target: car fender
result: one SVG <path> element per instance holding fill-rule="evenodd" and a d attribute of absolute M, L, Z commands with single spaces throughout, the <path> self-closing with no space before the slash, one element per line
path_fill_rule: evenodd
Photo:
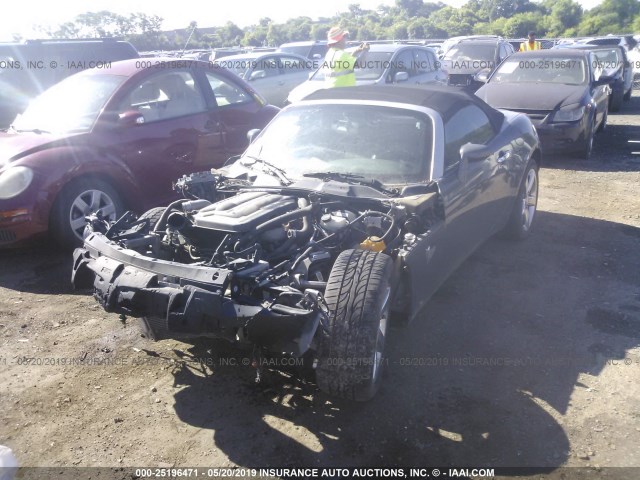
<path fill-rule="evenodd" d="M 81 178 L 93 177 L 100 178 L 110 183 L 127 205 L 136 205 L 141 200 L 136 196 L 140 188 L 128 167 L 117 159 L 101 155 L 93 149 L 74 146 L 62 146 L 51 149 L 40 151 L 14 162 L 13 165 L 22 165 L 30 167 L 34 172 L 34 183 L 30 188 L 37 189 L 36 201 L 34 205 L 34 221 L 43 222 L 48 218 L 52 207 L 56 199 L 64 187 L 74 180 Z"/>

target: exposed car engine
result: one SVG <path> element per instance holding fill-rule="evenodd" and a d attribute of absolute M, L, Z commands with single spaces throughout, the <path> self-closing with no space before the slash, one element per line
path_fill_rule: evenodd
<path fill-rule="evenodd" d="M 94 215 L 89 224 L 87 233 L 100 232 L 123 247 L 163 260 L 229 269 L 235 273 L 235 287 L 245 295 L 254 296 L 265 286 L 323 289 L 334 259 L 340 251 L 349 248 L 361 248 L 374 251 L 389 251 L 402 243 L 403 233 L 416 234 L 426 230 L 425 217 L 410 213 L 401 203 L 388 203 L 385 212 L 383 202 L 369 199 L 352 199 L 348 202 L 329 196 L 301 191 L 299 195 L 272 193 L 262 187 L 252 190 L 246 185 L 239 184 L 247 191 L 237 192 L 238 182 L 219 178 L 207 171 L 184 177 L 178 181 L 175 188 L 187 197 L 139 218 L 130 213 L 111 226 Z"/>

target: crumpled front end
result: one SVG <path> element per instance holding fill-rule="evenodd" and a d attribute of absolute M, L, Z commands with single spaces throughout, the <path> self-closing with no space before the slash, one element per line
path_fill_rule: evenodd
<path fill-rule="evenodd" d="M 234 292 L 241 292 L 246 278 L 229 269 L 197 265 L 191 265 L 151 258 L 121 247 L 101 233 L 92 233 L 86 238 L 84 247 L 75 250 L 72 278 L 73 285 L 78 289 L 93 288 L 95 297 L 106 311 L 139 318 L 150 317 L 163 320 L 159 323 L 167 331 L 157 332 L 156 338 L 172 338 L 215 337 L 255 344 L 272 352 L 301 356 L 308 350 L 325 311 L 323 299 L 319 292 L 307 290 L 294 305 L 269 301 L 248 302 Z"/>

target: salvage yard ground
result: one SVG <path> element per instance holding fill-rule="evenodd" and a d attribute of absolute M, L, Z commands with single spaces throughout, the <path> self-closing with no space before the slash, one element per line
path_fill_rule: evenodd
<path fill-rule="evenodd" d="M 609 128 L 597 137 L 592 161 L 558 156 L 548 160 L 541 172 L 540 206 L 532 237 L 520 245 L 492 239 L 450 278 L 413 325 L 392 330 L 388 344 L 386 373 L 381 392 L 369 403 L 357 404 L 334 400 L 285 372 L 269 371 L 263 384 L 256 385 L 248 354 L 218 343 L 200 343 L 194 346 L 174 341 L 153 343 L 142 337 L 134 321 L 103 312 L 89 294 L 70 290 L 71 254 L 57 252 L 46 246 L 0 253 L 0 444 L 11 447 L 22 466 L 227 466 L 260 467 L 409 466 L 442 465 L 480 467 L 521 466 L 640 467 L 640 153 L 640 142 L 640 116 L 640 91 L 618 114 L 609 114 Z M 621 478 L 622 471 L 607 470 L 607 478 Z"/>

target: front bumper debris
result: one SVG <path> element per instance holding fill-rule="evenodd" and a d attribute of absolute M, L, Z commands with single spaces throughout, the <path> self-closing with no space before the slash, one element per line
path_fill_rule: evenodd
<path fill-rule="evenodd" d="M 220 268 L 185 264 L 150 258 L 131 250 L 122 248 L 98 232 L 86 237 L 84 248 L 75 249 L 72 278 L 73 287 L 81 289 L 94 287 L 94 295 L 106 311 L 136 317 L 153 317 L 163 319 L 170 338 L 214 337 L 226 338 L 231 341 L 244 340 L 274 352 L 300 356 L 308 350 L 325 311 L 321 295 L 305 295 L 305 308 L 296 307 L 270 302 L 247 304 L 231 297 L 236 272 Z"/>

